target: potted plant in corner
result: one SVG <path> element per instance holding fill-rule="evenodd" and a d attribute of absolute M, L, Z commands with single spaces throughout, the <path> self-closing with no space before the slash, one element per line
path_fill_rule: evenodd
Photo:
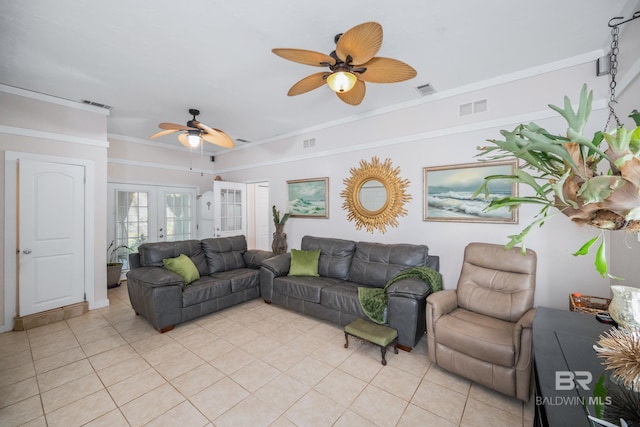
<path fill-rule="evenodd" d="M 607 133 L 599 131 L 589 138 L 583 132 L 591 111 L 593 93 L 583 84 L 577 111 L 574 111 L 568 97 L 564 96 L 564 109 L 550 104 L 549 107 L 560 114 L 569 123 L 565 136 L 554 135 L 534 123 L 520 124 L 512 131 L 501 130 L 504 140 L 489 140 L 494 145 L 477 148 L 482 151 L 478 156 L 486 156 L 488 160 L 507 159 L 518 159 L 522 162 L 513 175 L 488 176 L 476 194 L 483 192 L 488 195 L 488 183 L 493 180 L 506 180 L 530 187 L 534 191 L 531 196 L 501 198 L 491 201 L 486 210 L 493 210 L 503 207 L 513 208 L 523 204 L 531 204 L 541 207 L 532 222 L 516 235 L 511 235 L 507 248 L 520 244 L 525 251 L 524 239 L 535 226 L 542 227 L 551 216 L 562 213 L 576 223 L 591 226 L 600 231 L 572 255 L 585 255 L 597 241 L 601 240 L 595 256 L 595 267 L 602 277 L 617 278 L 609 273 L 605 250 L 604 230 L 623 230 L 634 233 L 640 232 L 640 114 L 636 109 L 629 115 L 636 123 L 636 129 L 625 129 L 620 123 L 614 132 Z"/>
<path fill-rule="evenodd" d="M 277 254 L 282 254 L 287 252 L 286 234 L 284 231 L 284 226 L 286 222 L 290 215 L 289 213 L 285 213 L 281 219 L 279 211 L 274 204 L 272 208 L 273 218 L 274 224 L 276 229 L 273 234 L 272 251 Z"/>
<path fill-rule="evenodd" d="M 130 250 L 129 246 L 123 245 L 116 246 L 114 239 L 109 245 L 107 249 L 107 289 L 111 289 L 120 286 L 120 278 L 123 264 L 120 262 L 118 262 L 118 256 L 120 252 L 120 249 L 125 249 Z"/>

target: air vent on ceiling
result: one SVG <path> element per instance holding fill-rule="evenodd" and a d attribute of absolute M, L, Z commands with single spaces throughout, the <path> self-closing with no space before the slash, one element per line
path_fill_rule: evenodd
<path fill-rule="evenodd" d="M 476 101 L 467 103 L 459 105 L 459 116 L 466 116 L 482 112 L 486 112 L 488 108 L 487 99 L 483 99 Z"/>
<path fill-rule="evenodd" d="M 82 99 L 82 103 L 96 107 L 105 109 L 110 111 L 113 107 L 105 104 L 89 100 Z"/>
<path fill-rule="evenodd" d="M 421 94 L 419 95 L 424 96 L 432 94 L 436 91 L 435 90 L 431 84 L 429 83 L 416 87 L 416 90 Z"/>
<path fill-rule="evenodd" d="M 305 139 L 303 142 L 303 148 L 307 148 L 314 147 L 316 142 L 315 138 L 311 138 L 309 139 Z"/>

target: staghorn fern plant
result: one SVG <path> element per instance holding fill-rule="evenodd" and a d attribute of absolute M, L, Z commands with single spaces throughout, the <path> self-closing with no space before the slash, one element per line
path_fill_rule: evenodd
<path fill-rule="evenodd" d="M 541 227 L 550 216 L 562 213 L 578 224 L 586 224 L 600 229 L 599 234 L 584 244 L 573 256 L 586 255 L 597 241 L 601 241 L 595 256 L 595 269 L 604 277 L 618 278 L 609 274 L 605 251 L 604 230 L 624 230 L 636 233 L 640 231 L 640 114 L 636 109 L 629 115 L 635 122 L 637 127 L 631 131 L 620 126 L 612 133 L 597 132 L 590 138 L 583 133 L 591 111 L 593 93 L 583 84 L 577 111 L 574 111 L 568 97 L 564 96 L 564 108 L 548 105 L 568 122 L 566 136 L 554 135 L 534 123 L 520 124 L 512 131 L 501 130 L 504 140 L 488 140 L 495 145 L 477 148 L 482 152 L 475 157 L 486 157 L 480 160 L 521 159 L 521 164 L 512 175 L 499 175 L 487 176 L 475 195 L 482 193 L 488 195 L 488 184 L 493 180 L 506 180 L 528 186 L 535 192 L 533 196 L 509 197 L 494 200 L 487 206 L 488 211 L 506 207 L 512 209 L 523 204 L 532 204 L 540 206 L 540 210 L 529 225 L 516 235 L 508 236 L 510 240 L 506 249 L 519 244 L 525 252 L 525 238 L 535 226 Z"/>

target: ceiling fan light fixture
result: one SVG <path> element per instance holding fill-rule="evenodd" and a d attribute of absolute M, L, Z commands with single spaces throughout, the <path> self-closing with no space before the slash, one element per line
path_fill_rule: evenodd
<path fill-rule="evenodd" d="M 356 75 L 348 71 L 335 71 L 327 77 L 327 84 L 334 92 L 338 93 L 342 93 L 350 91 L 355 85 L 357 81 Z"/>
<path fill-rule="evenodd" d="M 194 148 L 198 147 L 201 141 L 201 137 L 198 131 L 189 131 L 189 133 L 187 137 L 188 142 L 191 147 Z"/>

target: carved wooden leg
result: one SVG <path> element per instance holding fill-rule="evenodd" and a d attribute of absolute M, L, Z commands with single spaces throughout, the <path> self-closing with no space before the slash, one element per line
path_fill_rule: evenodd
<path fill-rule="evenodd" d="M 382 358 L 381 362 L 383 366 L 386 366 L 387 362 L 385 357 L 386 355 L 386 346 L 382 347 L 381 348 L 381 352 Z"/>
<path fill-rule="evenodd" d="M 348 348 L 349 343 L 348 342 L 348 335 L 345 331 L 345 341 L 344 348 Z"/>

